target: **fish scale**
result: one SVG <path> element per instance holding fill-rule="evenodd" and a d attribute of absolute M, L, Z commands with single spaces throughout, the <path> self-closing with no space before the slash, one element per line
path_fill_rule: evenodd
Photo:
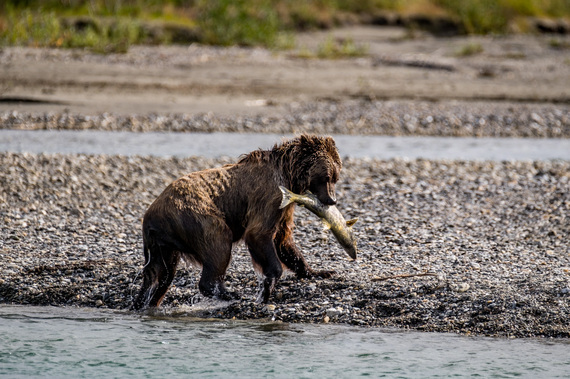
<path fill-rule="evenodd" d="M 357 221 L 357 219 L 346 221 L 341 213 L 334 205 L 328 206 L 321 203 L 315 195 L 310 192 L 302 195 L 293 192 L 282 186 L 279 187 L 282 193 L 282 201 L 280 205 L 281 209 L 294 202 L 308 209 L 322 219 L 328 230 L 329 228 L 337 240 L 351 258 L 356 260 L 357 252 L 357 241 L 352 231 L 352 227 Z"/>

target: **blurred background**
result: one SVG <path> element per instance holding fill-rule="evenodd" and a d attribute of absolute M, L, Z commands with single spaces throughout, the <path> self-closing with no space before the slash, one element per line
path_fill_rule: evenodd
<path fill-rule="evenodd" d="M 306 1 L 284 0 L 148 0 L 4 0 L 0 6 L 0 44 L 42 47 L 86 47 L 99 52 L 122 52 L 133 44 L 162 44 L 199 42 L 204 44 L 262 46 L 281 49 L 291 48 L 295 43 L 294 32 L 358 24 L 399 25 L 411 30 L 426 29 L 434 33 L 444 35 L 547 31 L 557 33 L 569 33 L 570 2 L 566 0 L 443 0 L 310 0 Z"/>

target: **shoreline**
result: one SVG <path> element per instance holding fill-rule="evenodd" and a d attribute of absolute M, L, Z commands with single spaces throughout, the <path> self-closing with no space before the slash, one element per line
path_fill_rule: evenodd
<path fill-rule="evenodd" d="M 13 110 L 0 110 L 0 129 L 29 130 L 80 130 L 138 132 L 217 133 L 245 133 L 290 134 L 303 133 L 360 135 L 456 137 L 549 138 L 570 139 L 570 104 L 497 102 L 487 101 L 441 100 L 435 102 L 407 100 L 338 99 L 320 99 L 311 101 L 286 103 L 279 105 L 267 105 L 265 99 L 257 99 L 264 105 L 249 107 L 249 113 L 229 116 L 222 113 L 208 112 L 170 113 L 132 113 L 53 111 L 44 111 L 15 106 Z"/>
<path fill-rule="evenodd" d="M 359 217 L 354 229 L 359 242 L 359 260 L 351 262 L 330 234 L 322 230 L 319 220 L 304 209 L 296 209 L 295 240 L 314 269 L 333 269 L 337 274 L 331 279 L 299 280 L 287 273 L 279 282 L 268 306 L 255 303 L 258 289 L 257 277 L 243 243 L 236 245 L 225 282 L 243 298 L 223 308 L 211 307 L 211 301 L 200 296 L 197 287 L 199 268 L 181 266 L 163 305 L 192 311 L 203 317 L 249 319 L 270 318 L 287 322 L 332 323 L 507 337 L 570 337 L 570 253 L 569 249 L 570 161 L 482 162 L 420 159 L 406 160 L 346 159 L 338 188 L 339 208 L 347 218 Z M 146 208 L 170 181 L 187 172 L 229 163 L 230 158 L 173 158 L 0 153 L 1 178 L 0 213 L 1 220 L 0 265 L 4 274 L 0 281 L 0 304 L 65 305 L 127 309 L 138 289 L 143 261 L 139 222 Z M 431 272 L 437 275 L 373 281 L 377 278 Z"/>
<path fill-rule="evenodd" d="M 570 36 L 559 36 L 557 46 L 551 37 L 534 35 L 435 37 L 424 33 L 411 38 L 405 28 L 386 28 L 355 26 L 323 32 L 300 33 L 298 48 L 291 51 L 273 51 L 261 48 L 217 47 L 194 44 L 187 46 L 134 46 L 123 54 L 95 54 L 79 49 L 66 50 L 39 48 L 5 47 L 0 50 L 0 83 L 0 110 L 2 118 L 14 111 L 21 112 L 29 122 L 23 127 L 42 128 L 93 128 L 129 130 L 211 131 L 245 131 L 285 133 L 298 132 L 364 134 L 477 136 L 525 136 L 570 138 L 568 77 L 570 72 L 567 50 Z M 299 56 L 303 50 L 315 48 L 332 38 L 336 41 L 353 40 L 355 45 L 367 46 L 368 53 L 362 57 L 333 59 L 306 59 Z M 470 47 L 477 47 L 477 53 L 461 53 Z"/>
<path fill-rule="evenodd" d="M 333 38 L 368 46 L 368 54 L 361 58 L 330 60 L 300 58 L 296 52 L 275 52 L 258 48 L 191 46 L 134 46 L 125 54 L 98 55 L 79 50 L 0 48 L 0 129 L 79 130 L 247 133 L 475 137 L 570 138 L 569 63 L 566 48 L 555 48 L 546 36 L 470 36 L 441 39 L 422 34 L 411 39 L 402 28 L 351 27 L 332 31 Z M 333 323 L 507 337 L 570 338 L 570 161 L 486 161 L 347 158 L 338 187 L 339 209 L 347 219 L 359 217 L 354 229 L 359 242 L 359 259 L 352 263 L 316 217 L 300 207 L 296 211 L 295 240 L 313 268 L 337 271 L 332 279 L 300 280 L 286 274 L 279 283 L 269 306 L 257 304 L 258 279 L 244 245 L 236 244 L 226 280 L 229 289 L 241 294 L 241 300 L 222 308 L 198 295 L 198 268 L 181 267 L 163 305 L 171 309 L 191 309 L 204 317 L 247 319 L 273 318 L 287 322 Z M 143 259 L 140 226 L 145 209 L 171 181 L 184 174 L 233 162 L 231 158 L 124 156 L 115 155 L 0 153 L 0 304 L 61 305 L 128 309 L 139 287 Z M 301 46 L 315 47 L 330 37 L 320 32 L 300 35 Z M 468 46 L 480 47 L 477 54 L 460 54 Z M 438 276 L 401 276 L 433 272 Z M 558 43 L 565 47 L 569 37 L 563 36 Z"/>

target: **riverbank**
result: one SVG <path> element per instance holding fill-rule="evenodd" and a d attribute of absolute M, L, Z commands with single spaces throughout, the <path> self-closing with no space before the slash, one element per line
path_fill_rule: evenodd
<path fill-rule="evenodd" d="M 278 52 L 260 48 L 192 46 L 135 46 L 124 54 L 95 54 L 79 49 L 67 50 L 8 47 L 0 49 L 0 127 L 31 129 L 95 129 L 132 131 L 241 132 L 293 133 L 298 132 L 353 134 L 570 138 L 570 62 L 567 55 L 570 36 L 469 36 L 438 39 L 423 32 L 411 37 L 405 28 L 352 27 L 300 34 L 298 49 Z M 358 58 L 317 59 L 306 56 L 327 41 L 338 43 L 347 40 L 367 48 L 367 53 Z"/>
<path fill-rule="evenodd" d="M 277 52 L 259 48 L 192 46 L 135 46 L 123 54 L 95 54 L 82 50 L 61 50 L 8 47 L 0 50 L 0 129 L 98 130 L 140 132 L 213 132 L 294 134 L 302 132 L 343 135 L 570 138 L 570 67 L 567 50 L 569 36 L 476 36 L 440 38 L 399 28 L 352 27 L 299 35 L 299 49 Z M 570 337 L 569 161 L 482 161 L 350 158 L 346 160 L 338 193 L 341 210 L 347 218 L 359 217 L 355 230 L 360 246 L 359 260 L 351 262 L 314 215 L 298 208 L 295 238 L 313 267 L 336 270 L 335 277 L 325 280 L 299 280 L 285 275 L 268 307 L 255 303 L 259 286 L 245 247 L 237 245 L 226 281 L 231 290 L 241 293 L 242 299 L 229 305 L 203 299 L 197 290 L 198 268 L 181 268 L 165 300 L 165 307 L 174 312 L 186 312 L 200 316 L 243 319 L 264 318 L 290 322 L 341 323 L 512 337 Z M 230 158 L 175 158 L 89 154 L 63 154 L 0 153 L 0 303 L 128 309 L 140 285 L 143 261 L 140 228 L 143 212 L 168 183 L 184 173 L 232 162 Z M 358 58 L 314 59 L 311 54 L 327 41 L 338 44 L 349 39 L 368 51 Z"/>
<path fill-rule="evenodd" d="M 338 188 L 339 207 L 347 218 L 359 217 L 355 229 L 360 249 L 358 261 L 351 262 L 330 234 L 324 231 L 315 216 L 302 209 L 296 210 L 297 222 L 295 237 L 312 267 L 336 270 L 334 278 L 323 280 L 299 280 L 287 274 L 280 282 L 269 306 L 255 303 L 259 284 L 244 246 L 236 246 L 227 279 L 228 287 L 243 297 L 233 304 L 220 304 L 201 297 L 198 290 L 199 268 L 180 268 L 163 306 L 206 317 L 249 319 L 266 318 L 290 322 L 343 323 L 366 326 L 391 326 L 422 330 L 511 337 L 570 337 L 568 322 L 570 318 L 570 234 L 568 218 L 570 207 L 570 165 L 569 161 L 519 162 L 496 162 L 347 159 Z M 1 259 L 0 302 L 36 305 L 71 305 L 128 309 L 140 284 L 140 272 L 143 262 L 139 223 L 146 208 L 170 181 L 187 172 L 229 163 L 231 159 L 132 157 L 94 155 L 28 154 L 1 153 L 0 164 Z M 436 276 L 420 276 L 427 272 Z"/>
<path fill-rule="evenodd" d="M 260 133 L 283 134 L 305 133 L 324 134 L 406 136 L 467 137 L 566 138 L 570 138 L 570 104 L 549 104 L 477 101 L 445 101 L 433 102 L 402 100 L 323 100 L 300 103 L 292 102 L 254 113 L 229 116 L 220 113 L 122 114 L 105 112 L 92 114 L 50 111 L 29 111 L 38 105 L 14 106 L 12 110 L 0 111 L 0 129 L 39 130 L 97 130 L 131 132 L 232 133 Z M 259 100 L 261 105 L 268 107 L 265 100 Z"/>

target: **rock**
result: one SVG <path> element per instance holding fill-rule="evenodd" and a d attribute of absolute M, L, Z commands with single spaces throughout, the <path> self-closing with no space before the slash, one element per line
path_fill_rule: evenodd
<path fill-rule="evenodd" d="M 462 293 L 467 291 L 470 289 L 470 285 L 467 283 L 457 283 L 459 284 L 452 285 L 452 289 L 456 292 Z"/>
<path fill-rule="evenodd" d="M 326 315 L 329 317 L 337 317 L 343 313 L 343 311 L 342 309 L 332 308 L 328 308 L 326 311 Z"/>
<path fill-rule="evenodd" d="M 570 337 L 570 309 L 564 306 L 570 291 L 565 280 L 570 272 L 570 256 L 562 253 L 569 244 L 567 205 L 570 201 L 570 161 L 506 162 L 383 159 L 345 159 L 338 188 L 339 210 L 347 217 L 362 220 L 353 227 L 361 249 L 358 262 L 349 261 L 333 237 L 321 241 L 321 222 L 306 210 L 296 209 L 295 241 L 314 270 L 335 270 L 335 275 L 328 279 L 299 279 L 285 272 L 269 305 L 256 304 L 259 287 L 247 249 L 242 242 L 235 245 L 226 285 L 239 295 L 240 300 L 219 303 L 198 294 L 199 269 L 182 263 L 159 311 L 166 315 L 177 307 L 185 307 L 203 317 L 247 319 L 271 319 L 294 322 L 331 322 L 377 327 L 395 327 L 501 336 Z M 0 221 L 0 271 L 0 303 L 102 307 L 128 310 L 141 283 L 144 260 L 139 222 L 147 207 L 170 181 L 184 173 L 231 163 L 233 159 L 176 158 L 0 153 Z M 433 271 L 437 276 L 396 277 Z M 395 278 L 373 282 L 370 278 L 391 276 Z M 435 114 L 432 125 L 440 118 Z"/>

